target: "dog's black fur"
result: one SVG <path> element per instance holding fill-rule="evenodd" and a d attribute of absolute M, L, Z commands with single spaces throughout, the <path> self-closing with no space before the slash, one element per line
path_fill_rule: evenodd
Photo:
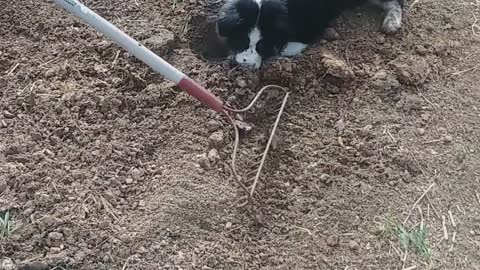
<path fill-rule="evenodd" d="M 396 33 L 401 27 L 403 0 L 397 0 L 227 0 L 220 12 L 217 21 L 217 34 L 224 39 L 231 50 L 235 55 L 235 60 L 239 63 L 259 67 L 262 60 L 278 55 L 291 56 L 299 54 L 306 47 L 317 39 L 334 19 L 347 9 L 351 9 L 369 2 L 381 7 L 385 13 L 385 18 L 383 24 L 383 30 L 387 33 Z"/>

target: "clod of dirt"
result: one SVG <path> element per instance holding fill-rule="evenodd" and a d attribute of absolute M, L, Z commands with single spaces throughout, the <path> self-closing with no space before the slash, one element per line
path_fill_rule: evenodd
<path fill-rule="evenodd" d="M 22 263 L 24 264 L 17 269 L 20 270 L 47 270 L 51 268 L 48 265 L 48 264 L 41 262 L 30 262 L 28 263 Z"/>
<path fill-rule="evenodd" d="M 215 164 L 217 162 L 221 159 L 219 154 L 217 150 L 218 149 L 211 149 L 208 153 L 208 155 L 207 156 L 211 163 Z"/>
<path fill-rule="evenodd" d="M 420 136 L 423 136 L 425 134 L 426 130 L 423 128 L 419 128 L 418 127 L 417 132 Z"/>
<path fill-rule="evenodd" d="M 408 94 L 404 94 L 401 98 L 399 102 L 397 102 L 396 106 L 397 108 L 401 108 L 406 111 L 421 110 L 423 102 L 423 99 L 422 99 L 416 95 Z"/>
<path fill-rule="evenodd" d="M 202 169 L 208 170 L 211 166 L 210 161 L 206 154 L 202 154 L 197 156 L 198 162 L 198 163 Z"/>
<path fill-rule="evenodd" d="M 138 169 L 137 168 L 133 168 L 130 172 L 130 174 L 133 180 L 138 181 L 140 181 L 142 176 L 142 172 Z"/>
<path fill-rule="evenodd" d="M 444 142 L 447 143 L 451 143 L 453 141 L 453 137 L 450 135 L 445 135 L 444 138 Z"/>
<path fill-rule="evenodd" d="M 357 250 L 359 249 L 359 245 L 356 241 L 352 240 L 350 240 L 348 244 L 348 245 L 351 250 Z"/>
<path fill-rule="evenodd" d="M 148 48 L 155 53 L 160 56 L 164 56 L 171 52 L 174 48 L 175 44 L 175 36 L 172 32 L 165 29 L 161 29 L 160 32 L 158 32 L 153 36 L 143 41 L 143 44 Z"/>
<path fill-rule="evenodd" d="M 430 73 L 430 68 L 428 63 L 425 58 L 413 56 L 409 57 L 400 57 L 390 63 L 394 68 L 398 81 L 406 85 L 411 85 L 415 86 L 419 85 L 424 84 Z"/>
<path fill-rule="evenodd" d="M 15 155 L 20 153 L 21 151 L 20 146 L 16 144 L 12 144 L 12 145 L 7 146 L 4 153 L 5 153 L 5 156 Z"/>
<path fill-rule="evenodd" d="M 61 242 L 63 238 L 63 235 L 61 233 L 57 232 L 50 232 L 47 237 L 47 244 L 50 246 L 60 246 Z"/>
<path fill-rule="evenodd" d="M 371 83 L 374 88 L 379 90 L 384 91 L 396 90 L 401 87 L 401 85 L 394 75 L 391 74 L 384 70 L 381 70 L 374 74 L 374 75 L 371 80 L 372 80 L 372 83 Z"/>
<path fill-rule="evenodd" d="M 349 81 L 355 77 L 353 70 L 348 66 L 346 62 L 328 53 L 323 53 L 321 56 L 321 62 L 325 69 L 328 74 L 336 78 L 340 79 L 344 81 Z"/>
<path fill-rule="evenodd" d="M 221 125 L 220 122 L 217 121 L 213 119 L 211 120 L 209 120 L 206 124 L 207 130 L 210 132 L 214 132 L 220 129 Z"/>
<path fill-rule="evenodd" d="M 4 117 L 8 119 L 13 119 L 15 116 L 16 115 L 6 110 L 3 112 Z"/>
<path fill-rule="evenodd" d="M 212 147 L 217 149 L 222 147 L 224 143 L 224 136 L 223 131 L 219 130 L 211 134 L 209 138 L 209 145 Z"/>
<path fill-rule="evenodd" d="M 295 76 L 297 65 L 292 58 L 280 58 L 273 60 L 265 62 L 263 67 L 261 71 L 261 75 L 262 81 L 266 84 L 290 85 L 297 80 L 297 76 Z"/>
<path fill-rule="evenodd" d="M 323 35 L 323 37 L 325 40 L 332 41 L 337 40 L 341 37 L 340 36 L 336 30 L 330 27 L 326 29 Z"/>
<path fill-rule="evenodd" d="M 333 247 L 338 246 L 339 242 L 338 236 L 334 235 L 330 235 L 327 239 L 327 241 L 326 241 L 328 246 Z"/>

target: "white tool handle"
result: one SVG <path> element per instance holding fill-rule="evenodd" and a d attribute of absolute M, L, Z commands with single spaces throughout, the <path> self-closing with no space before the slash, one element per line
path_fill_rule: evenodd
<path fill-rule="evenodd" d="M 63 8 L 77 16 L 103 34 L 114 41 L 149 66 L 155 71 L 161 74 L 176 84 L 178 84 L 185 75 L 177 69 L 135 40 L 120 30 L 115 26 L 76 0 L 54 0 L 55 3 L 63 7 Z"/>

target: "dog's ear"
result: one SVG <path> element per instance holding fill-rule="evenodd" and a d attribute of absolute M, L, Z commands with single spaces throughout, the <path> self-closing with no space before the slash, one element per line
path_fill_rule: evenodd
<path fill-rule="evenodd" d="M 227 10 L 227 12 L 224 12 L 217 18 L 216 23 L 216 30 L 217 34 L 221 37 L 226 37 L 233 33 L 241 24 L 242 21 L 237 11 Z"/>
<path fill-rule="evenodd" d="M 221 9 L 216 21 L 216 28 L 217 34 L 221 37 L 226 37 L 231 34 L 241 25 L 242 21 L 240 13 L 238 9 L 238 5 L 241 0 L 228 0 Z"/>

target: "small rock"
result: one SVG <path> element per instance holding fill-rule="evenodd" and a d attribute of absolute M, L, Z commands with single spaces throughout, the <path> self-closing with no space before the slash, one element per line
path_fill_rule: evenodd
<path fill-rule="evenodd" d="M 336 125 L 334 125 L 338 132 L 342 132 L 345 128 L 346 125 L 343 119 L 338 120 L 335 124 Z"/>
<path fill-rule="evenodd" d="M 341 79 L 347 81 L 352 79 L 356 76 L 355 75 L 352 69 L 348 66 L 346 62 L 332 55 L 325 53 L 321 55 L 321 60 L 322 64 L 328 73 L 330 75 L 339 79 Z"/>
<path fill-rule="evenodd" d="M 393 67 L 396 69 L 396 74 L 398 81 L 402 83 L 402 84 L 416 86 L 420 85 L 424 83 L 428 77 L 431 71 L 428 63 L 426 59 L 419 57 L 412 57 L 410 58 L 399 58 L 392 62 Z"/>
<path fill-rule="evenodd" d="M 326 184 L 330 184 L 332 180 L 331 179 L 330 175 L 325 173 L 324 173 L 322 174 L 321 174 L 319 178 L 321 182 L 325 183 Z"/>
<path fill-rule="evenodd" d="M 328 246 L 333 247 L 338 246 L 339 240 L 337 236 L 335 235 L 330 235 L 327 239 L 326 241 Z"/>
<path fill-rule="evenodd" d="M 16 268 L 15 264 L 12 259 L 8 257 L 4 257 L 2 261 L 1 260 L 0 270 L 15 270 Z"/>
<path fill-rule="evenodd" d="M 12 119 L 15 118 L 15 115 L 12 113 L 6 110 L 3 112 L 4 117 L 8 119 Z"/>
<path fill-rule="evenodd" d="M 231 228 L 233 224 L 231 222 L 227 222 L 225 226 L 226 230 L 227 229 Z"/>
<path fill-rule="evenodd" d="M 378 36 L 376 39 L 377 44 L 384 44 L 386 42 L 386 38 L 383 36 Z"/>
<path fill-rule="evenodd" d="M 438 152 L 432 149 L 430 149 L 430 154 L 433 155 L 437 155 L 438 153 Z"/>
<path fill-rule="evenodd" d="M 207 156 L 211 163 L 212 162 L 214 164 L 220 160 L 221 159 L 220 157 L 217 149 L 211 149 L 208 153 L 208 155 Z"/>
<path fill-rule="evenodd" d="M 247 85 L 244 79 L 240 78 L 237 78 L 236 81 L 237 85 L 242 88 L 245 88 Z"/>
<path fill-rule="evenodd" d="M 133 183 L 133 179 L 129 177 L 128 176 L 125 180 L 125 183 L 128 184 L 132 184 Z"/>
<path fill-rule="evenodd" d="M 451 143 L 453 141 L 453 137 L 450 135 L 445 135 L 444 138 L 444 142 L 447 143 Z"/>
<path fill-rule="evenodd" d="M 352 240 L 350 240 L 348 244 L 348 245 L 351 250 L 357 250 L 359 249 L 359 245 L 356 241 Z"/>
<path fill-rule="evenodd" d="M 122 83 L 122 79 L 117 77 L 115 78 L 113 78 L 112 81 L 112 86 L 115 87 L 119 87 Z"/>
<path fill-rule="evenodd" d="M 1 128 L 5 128 L 8 127 L 7 123 L 3 120 L 0 121 L 0 126 Z"/>
<path fill-rule="evenodd" d="M 217 148 L 217 149 L 223 146 L 224 140 L 224 136 L 223 131 L 219 130 L 210 135 L 209 139 L 209 143 L 211 147 Z"/>
<path fill-rule="evenodd" d="M 417 45 L 416 47 L 415 45 L 415 52 L 418 54 L 422 56 L 426 55 L 428 51 L 427 50 L 425 47 L 426 46 L 421 45 Z"/>
<path fill-rule="evenodd" d="M 31 135 L 32 142 L 33 141 L 39 141 L 43 139 L 42 134 L 40 133 L 33 132 Z"/>
<path fill-rule="evenodd" d="M 217 121 L 212 119 L 207 122 L 206 126 L 209 132 L 214 132 L 220 129 L 221 125 L 220 122 Z"/>
<path fill-rule="evenodd" d="M 417 133 L 422 136 L 425 134 L 426 130 L 423 128 L 417 128 Z"/>
<path fill-rule="evenodd" d="M 208 159 L 206 154 L 202 154 L 198 156 L 197 155 L 199 166 L 200 164 L 200 167 L 206 170 L 210 168 L 211 164 L 210 165 L 210 160 Z"/>
<path fill-rule="evenodd" d="M 133 168 L 130 172 L 130 174 L 133 180 L 138 181 L 140 181 L 142 176 L 142 172 L 138 169 L 137 168 Z"/>
<path fill-rule="evenodd" d="M 49 78 L 54 77 L 56 72 L 55 71 L 54 69 L 47 69 L 49 70 L 45 71 L 44 76 L 45 78 Z"/>
<path fill-rule="evenodd" d="M 336 30 L 332 28 L 328 27 L 330 28 L 326 28 L 324 32 L 323 37 L 325 40 L 330 41 L 338 40 L 340 37 L 340 36 Z"/>
<path fill-rule="evenodd" d="M 49 233 L 47 238 L 50 240 L 54 240 L 55 241 L 60 240 L 64 237 L 63 236 L 61 233 L 57 232 L 52 232 L 50 233 Z"/>
<path fill-rule="evenodd" d="M 21 151 L 20 152 L 20 147 L 18 145 L 14 144 L 12 145 L 10 145 L 6 147 L 5 152 L 5 156 L 15 155 L 20 153 Z"/>

